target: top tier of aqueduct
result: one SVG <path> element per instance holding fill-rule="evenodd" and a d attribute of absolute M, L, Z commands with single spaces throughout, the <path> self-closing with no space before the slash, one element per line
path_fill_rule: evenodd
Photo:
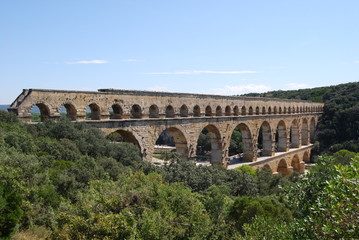
<path fill-rule="evenodd" d="M 77 121 L 86 119 L 86 108 L 90 107 L 92 120 L 122 119 L 151 118 L 199 117 L 254 115 L 273 114 L 284 114 L 311 113 L 322 112 L 323 104 L 300 100 L 295 100 L 255 97 L 229 96 L 198 94 L 145 91 L 124 90 L 110 89 L 100 89 L 97 91 L 78 91 L 56 90 L 32 89 L 24 89 L 23 91 L 11 105 L 8 110 L 15 113 L 25 121 L 31 121 L 31 115 L 32 107 L 36 105 L 40 110 L 42 120 L 50 118 L 57 118 L 61 116 L 61 108 L 65 107 L 68 116 L 73 120 Z"/>

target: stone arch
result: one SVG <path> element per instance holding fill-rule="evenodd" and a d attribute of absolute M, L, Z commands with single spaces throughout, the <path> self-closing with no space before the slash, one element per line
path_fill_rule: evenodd
<path fill-rule="evenodd" d="M 299 148 L 301 145 L 300 136 L 299 121 L 298 123 L 297 119 L 294 119 L 291 124 L 290 133 L 291 147 L 294 148 Z"/>
<path fill-rule="evenodd" d="M 264 106 L 262 108 L 262 115 L 266 114 L 266 110 Z"/>
<path fill-rule="evenodd" d="M 142 111 L 141 107 L 137 104 L 134 104 L 131 108 L 131 118 L 135 119 L 139 119 L 142 118 Z"/>
<path fill-rule="evenodd" d="M 258 149 L 261 149 L 261 152 L 263 156 L 271 156 L 274 154 L 273 147 L 272 134 L 270 125 L 267 121 L 263 121 L 257 133 L 258 139 L 257 144 L 258 142 Z M 262 141 L 261 146 L 260 145 L 259 141 L 260 137 Z"/>
<path fill-rule="evenodd" d="M 260 110 L 258 106 L 257 105 L 255 114 L 258 115 L 260 114 Z"/>
<path fill-rule="evenodd" d="M 301 172 L 301 167 L 300 160 L 297 154 L 295 155 L 294 155 L 291 162 L 291 166 L 293 167 L 293 170 L 297 172 Z"/>
<path fill-rule="evenodd" d="M 67 102 L 62 105 L 65 108 L 66 112 L 66 117 L 73 121 L 76 121 L 77 119 L 77 111 L 76 107 L 71 103 Z"/>
<path fill-rule="evenodd" d="M 280 152 L 284 152 L 288 151 L 287 139 L 288 139 L 287 133 L 287 129 L 284 121 L 282 120 L 278 122 L 277 129 L 277 139 L 278 137 L 277 144 L 278 144 L 277 149 Z"/>
<path fill-rule="evenodd" d="M 303 161 L 307 163 L 311 162 L 310 161 L 310 156 L 308 152 L 309 151 L 305 151 L 303 155 Z"/>
<path fill-rule="evenodd" d="M 221 106 L 217 106 L 216 111 L 216 116 L 222 116 L 222 110 Z"/>
<path fill-rule="evenodd" d="M 217 165 L 223 165 L 222 158 L 223 149 L 222 148 L 222 142 L 221 135 L 219 129 L 215 126 L 211 124 L 209 124 L 203 128 L 201 132 L 199 132 L 197 140 L 202 132 L 205 128 L 208 132 L 208 134 L 210 138 L 210 142 L 211 148 L 210 154 L 211 154 L 210 158 L 211 163 Z"/>
<path fill-rule="evenodd" d="M 122 119 L 123 117 L 123 110 L 121 106 L 117 103 L 115 103 L 111 106 L 112 110 L 110 114 L 110 118 L 113 119 Z"/>
<path fill-rule="evenodd" d="M 201 115 L 201 111 L 199 106 L 197 104 L 195 107 L 194 105 L 193 112 L 193 116 L 196 117 L 200 117 Z"/>
<path fill-rule="evenodd" d="M 271 173 L 272 171 L 272 170 L 270 166 L 268 165 L 270 164 L 266 164 L 262 167 L 265 168 L 270 169 Z"/>
<path fill-rule="evenodd" d="M 271 114 L 272 112 L 272 110 L 270 106 L 268 108 L 268 114 Z"/>
<path fill-rule="evenodd" d="M 286 114 L 287 112 L 287 108 L 285 106 L 283 109 L 283 113 Z"/>
<path fill-rule="evenodd" d="M 313 116 L 310 121 L 310 128 L 309 132 L 310 130 L 309 136 L 310 134 L 310 142 L 313 143 L 314 143 L 315 137 L 315 132 L 316 126 L 315 119 Z"/>
<path fill-rule="evenodd" d="M 299 107 L 297 105 L 296 109 L 296 113 L 299 113 Z"/>
<path fill-rule="evenodd" d="M 138 147 L 142 155 L 144 150 L 144 149 L 143 145 L 141 145 L 142 143 L 136 135 L 132 132 L 120 129 L 119 129 L 115 131 L 114 131 L 108 135 L 107 136 L 110 140 L 118 142 L 126 142 L 131 143 Z M 144 155 L 143 157 L 145 157 Z"/>
<path fill-rule="evenodd" d="M 40 121 L 44 121 L 50 118 L 50 111 L 49 107 L 45 104 L 41 102 L 34 104 L 30 107 L 30 113 L 32 113 L 32 110 L 35 105 L 39 110 L 40 114 Z"/>
<path fill-rule="evenodd" d="M 176 148 L 177 153 L 184 159 L 188 159 L 189 155 L 189 151 L 187 142 L 188 142 L 183 131 L 176 127 L 170 127 L 165 129 L 159 134 L 157 139 L 166 131 L 170 134 L 173 140 L 174 144 Z"/>
<path fill-rule="evenodd" d="M 241 111 L 241 115 L 244 115 L 242 116 L 247 115 L 246 107 L 244 106 L 242 106 Z"/>
<path fill-rule="evenodd" d="M 279 173 L 283 176 L 286 176 L 291 174 L 291 172 L 289 170 L 286 162 L 285 159 L 281 159 L 278 164 L 277 171 Z"/>
<path fill-rule="evenodd" d="M 180 117 L 188 117 L 188 107 L 184 104 L 183 104 L 180 109 Z"/>
<path fill-rule="evenodd" d="M 302 123 L 301 135 L 302 145 L 308 145 L 310 143 L 309 132 L 308 120 L 305 118 L 303 118 Z"/>
<path fill-rule="evenodd" d="M 89 119 L 94 120 L 100 120 L 101 118 L 101 111 L 99 105 L 95 103 L 91 103 L 90 105 L 89 103 L 90 114 Z"/>
<path fill-rule="evenodd" d="M 279 114 L 282 114 L 282 107 L 279 107 Z"/>
<path fill-rule="evenodd" d="M 208 105 L 205 109 L 205 116 L 212 116 L 212 110 L 211 106 Z"/>
<path fill-rule="evenodd" d="M 240 123 L 234 128 L 232 132 L 233 132 L 235 128 L 239 128 L 242 136 L 243 152 L 243 160 L 246 161 L 255 161 L 257 156 L 256 157 L 256 152 L 254 149 L 252 134 L 249 127 L 245 124 L 244 123 Z"/>
<path fill-rule="evenodd" d="M 276 114 L 277 114 L 277 108 L 278 107 L 274 106 L 273 113 Z"/>
<path fill-rule="evenodd" d="M 290 107 L 288 107 L 288 114 L 291 114 L 292 112 L 292 108 Z"/>
<path fill-rule="evenodd" d="M 249 115 L 253 115 L 253 108 L 254 107 L 250 106 L 248 112 Z"/>
<path fill-rule="evenodd" d="M 168 118 L 173 118 L 175 117 L 175 113 L 174 108 L 170 105 L 169 104 L 166 108 L 165 113 L 165 117 Z"/>
<path fill-rule="evenodd" d="M 238 116 L 239 114 L 239 107 L 238 106 L 234 106 L 233 111 L 234 116 Z"/>
<path fill-rule="evenodd" d="M 232 115 L 231 112 L 231 107 L 230 106 L 226 106 L 225 111 L 225 115 L 227 116 L 231 116 Z"/>
<path fill-rule="evenodd" d="M 159 109 L 157 105 L 154 104 L 150 106 L 149 109 L 149 118 L 159 118 Z"/>

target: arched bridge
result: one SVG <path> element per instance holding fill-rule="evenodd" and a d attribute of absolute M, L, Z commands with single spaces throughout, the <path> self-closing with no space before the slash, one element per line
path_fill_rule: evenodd
<path fill-rule="evenodd" d="M 185 158 L 195 157 L 198 139 L 203 129 L 207 130 L 210 136 L 211 148 L 211 163 L 227 166 L 229 144 L 234 129 L 239 129 L 242 135 L 243 153 L 243 160 L 248 162 L 255 167 L 270 167 L 273 171 L 288 175 L 292 170 L 304 172 L 304 162 L 309 160 L 315 128 L 322 111 L 323 104 L 305 101 L 250 97 L 240 97 L 197 94 L 101 89 L 97 92 L 30 89 L 25 89 L 8 109 L 26 122 L 31 122 L 31 113 L 34 106 L 39 108 L 41 120 L 50 119 L 58 119 L 62 114 L 66 114 L 72 121 L 84 121 L 94 127 L 99 128 L 107 134 L 118 132 L 125 140 L 138 145 L 145 160 L 152 161 L 156 141 L 165 129 L 172 135 L 177 151 Z M 262 146 L 257 145 L 260 137 Z M 260 149 L 261 157 L 257 157 Z"/>

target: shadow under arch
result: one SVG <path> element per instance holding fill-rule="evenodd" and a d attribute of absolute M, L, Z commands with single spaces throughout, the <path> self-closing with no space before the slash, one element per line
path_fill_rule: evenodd
<path fill-rule="evenodd" d="M 220 165 L 222 164 L 222 152 L 223 152 L 221 139 L 221 135 L 217 127 L 213 125 L 209 124 L 203 128 L 198 137 L 197 144 L 197 149 L 196 153 L 197 157 L 204 156 L 210 154 L 210 160 L 211 164 Z M 202 141 L 204 141 L 203 145 Z"/>
<path fill-rule="evenodd" d="M 101 113 L 99 105 L 95 103 L 92 103 L 87 106 L 89 107 L 86 107 L 86 119 L 93 120 L 100 120 L 101 118 Z"/>
<path fill-rule="evenodd" d="M 279 173 L 283 176 L 286 176 L 290 174 L 288 170 L 288 167 L 286 162 L 285 159 L 281 159 L 278 164 L 277 171 Z"/>
<path fill-rule="evenodd" d="M 288 151 L 287 142 L 287 131 L 285 123 L 283 120 L 280 120 L 278 123 L 276 131 L 276 140 L 277 150 L 280 152 L 284 152 Z"/>
<path fill-rule="evenodd" d="M 122 119 L 123 117 L 123 110 L 119 103 L 114 103 L 111 107 L 110 109 L 112 108 L 112 111 L 110 110 L 110 119 Z"/>
<path fill-rule="evenodd" d="M 297 119 L 294 119 L 291 124 L 290 131 L 290 143 L 291 143 L 290 147 L 293 148 L 299 148 L 301 145 L 300 138 L 300 134 L 299 123 Z"/>
<path fill-rule="evenodd" d="M 295 155 L 294 155 L 291 162 L 291 166 L 293 167 L 293 171 L 300 172 L 301 170 L 300 164 L 300 160 L 297 154 Z"/>
<path fill-rule="evenodd" d="M 308 145 L 310 142 L 309 135 L 309 131 L 308 120 L 305 118 L 303 118 L 302 122 L 301 135 L 302 145 Z"/>
<path fill-rule="evenodd" d="M 31 106 L 30 111 L 32 117 L 32 121 L 37 121 L 36 117 L 35 117 L 38 113 L 39 111 L 39 115 L 40 113 L 39 121 L 44 121 L 50 118 L 50 111 L 48 106 L 43 103 L 36 103 Z M 34 108 L 34 107 L 39 109 L 38 110 L 37 114 Z"/>
<path fill-rule="evenodd" d="M 267 121 L 263 121 L 257 133 L 258 139 L 258 150 L 261 150 L 261 155 L 266 156 L 272 156 L 273 152 L 273 146 L 271 129 L 270 125 Z"/>
<path fill-rule="evenodd" d="M 176 148 L 176 152 L 180 155 L 182 159 L 187 160 L 189 156 L 189 151 L 187 143 L 188 142 L 183 131 L 176 127 L 170 127 L 165 129 L 159 134 L 157 139 L 155 143 L 156 145 L 173 146 Z"/>
<path fill-rule="evenodd" d="M 75 106 L 71 103 L 65 103 L 61 105 L 60 110 L 60 114 L 63 115 L 61 114 L 66 114 L 66 117 L 72 121 L 76 121 L 77 117 L 77 110 Z"/>
<path fill-rule="evenodd" d="M 310 157 L 308 152 L 306 152 L 308 151 L 304 152 L 303 157 L 303 161 L 307 163 L 311 162 L 310 161 Z"/>
<path fill-rule="evenodd" d="M 141 153 L 141 156 L 143 156 L 143 148 L 140 144 L 140 143 L 132 132 L 124 130 L 119 129 L 115 131 L 114 131 L 106 136 L 106 138 L 114 142 L 126 142 L 134 144 L 136 146 L 137 146 Z"/>
<path fill-rule="evenodd" d="M 316 124 L 315 119 L 313 116 L 310 121 L 310 127 L 309 131 L 310 137 L 310 142 L 313 143 L 314 143 L 315 139 L 315 134 Z"/>
<path fill-rule="evenodd" d="M 239 154 L 243 154 L 242 156 L 244 161 L 248 161 L 250 162 L 254 160 L 255 158 L 255 156 L 253 146 L 252 135 L 250 130 L 248 126 L 244 123 L 240 123 L 234 128 L 232 132 L 232 136 L 233 136 L 233 132 L 237 129 L 239 129 L 241 135 L 242 145 L 242 152 L 238 152 Z"/>

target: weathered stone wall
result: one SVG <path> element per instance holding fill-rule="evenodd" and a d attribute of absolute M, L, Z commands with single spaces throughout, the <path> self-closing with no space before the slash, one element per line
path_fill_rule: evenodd
<path fill-rule="evenodd" d="M 295 155 L 288 153 L 286 157 L 278 159 L 273 155 L 277 152 L 287 152 L 291 149 L 306 146 L 311 147 L 310 143 L 313 139 L 315 128 L 322 111 L 323 104 L 296 100 L 208 95 L 175 93 L 166 93 L 139 91 L 111 90 L 100 90 L 96 92 L 45 90 L 28 89 L 23 91 L 8 110 L 16 113 L 18 117 L 27 122 L 31 121 L 31 110 L 34 105 L 39 107 L 42 119 L 55 119 L 60 117 L 62 105 L 66 108 L 66 115 L 75 121 L 85 121 L 94 127 L 99 128 L 107 134 L 117 131 L 128 141 L 138 145 L 145 160 L 151 161 L 156 141 L 164 130 L 168 130 L 174 138 L 177 151 L 185 158 L 195 158 L 198 138 L 203 129 L 207 129 L 211 137 L 211 164 L 227 165 L 228 152 L 231 136 L 235 128 L 239 127 L 243 137 L 244 159 L 251 162 L 256 162 L 258 153 L 258 136 L 262 127 L 263 147 L 261 151 L 264 156 L 274 156 L 267 164 L 274 172 L 285 174 L 290 171 L 290 165 L 297 171 L 303 171 L 303 159 L 309 159 L 310 150 L 300 151 Z M 86 120 L 86 110 L 89 106 L 91 110 L 90 120 Z M 279 138 L 276 143 L 275 135 L 277 131 Z M 262 163 L 254 166 L 264 166 Z"/>
<path fill-rule="evenodd" d="M 197 143 L 201 131 L 205 128 L 211 133 L 213 133 L 212 146 L 212 163 L 217 164 L 226 165 L 228 156 L 228 150 L 232 134 L 235 128 L 239 127 L 242 134 L 244 146 L 244 159 L 248 161 L 256 161 L 257 157 L 259 131 L 262 126 L 267 126 L 268 130 L 267 134 L 268 138 L 263 138 L 263 144 L 269 147 L 261 149 L 264 156 L 272 156 L 277 152 L 286 152 L 294 148 L 298 148 L 310 144 L 310 136 L 314 134 L 314 130 L 320 114 L 316 113 L 310 114 L 253 116 L 202 118 L 174 119 L 161 119 L 113 120 L 85 121 L 90 125 L 101 129 L 107 134 L 117 131 L 126 132 L 134 136 L 138 144 L 145 159 L 151 161 L 156 140 L 165 129 L 169 130 L 174 137 L 176 145 L 177 151 L 183 154 L 188 158 L 195 157 L 196 153 Z M 279 126 L 283 126 L 283 135 L 279 137 L 278 143 L 282 142 L 282 148 L 275 149 L 276 142 L 275 138 L 276 132 Z M 293 144 L 294 137 L 296 137 L 297 143 Z M 301 138 L 304 134 L 306 138 Z M 289 136 L 292 135 L 292 140 Z"/>
<path fill-rule="evenodd" d="M 30 120 L 32 106 L 37 105 L 40 109 L 44 118 L 55 118 L 60 116 L 60 110 L 63 105 L 67 108 L 67 113 L 71 116 L 73 120 L 84 120 L 86 115 L 86 107 L 91 106 L 92 116 L 92 120 L 106 119 L 110 119 L 110 112 L 116 112 L 116 108 L 119 113 L 111 115 L 112 117 L 125 119 L 132 118 L 150 118 L 151 105 L 159 114 L 153 117 L 163 118 L 169 115 L 172 108 L 175 117 L 181 117 L 181 111 L 183 117 L 187 117 L 194 116 L 194 110 L 197 106 L 200 111 L 200 116 L 206 116 L 206 110 L 212 109 L 207 112 L 207 116 L 226 116 L 249 115 L 278 114 L 321 112 L 323 104 L 304 101 L 265 98 L 243 97 L 191 94 L 149 92 L 143 91 L 110 90 L 99 92 L 68 91 L 52 90 L 43 90 L 29 89 L 24 91 L 12 104 L 9 110 L 14 112 L 21 118 Z M 135 116 L 135 110 L 139 110 L 141 116 Z M 184 109 L 188 109 L 185 115 Z M 139 109 L 134 109 L 137 105 Z"/>

